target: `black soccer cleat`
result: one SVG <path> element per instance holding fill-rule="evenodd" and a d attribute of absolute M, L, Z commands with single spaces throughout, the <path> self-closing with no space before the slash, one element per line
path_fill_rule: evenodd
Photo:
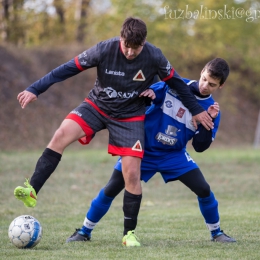
<path fill-rule="evenodd" d="M 227 235 L 223 232 L 223 231 L 222 229 L 220 232 L 211 239 L 211 241 L 215 242 L 219 242 L 226 243 L 236 242 L 237 241 L 233 238 Z"/>
<path fill-rule="evenodd" d="M 90 241 L 91 237 L 91 236 L 88 235 L 83 233 L 84 232 L 80 232 L 80 229 L 76 229 L 76 230 L 66 241 L 67 243 L 72 242 L 82 241 L 80 242 Z"/>

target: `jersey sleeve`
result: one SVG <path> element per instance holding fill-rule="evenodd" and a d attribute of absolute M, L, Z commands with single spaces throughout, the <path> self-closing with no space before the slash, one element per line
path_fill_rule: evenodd
<path fill-rule="evenodd" d="M 213 140 L 212 137 L 212 129 L 208 130 L 201 125 L 196 132 L 194 136 L 192 141 L 192 145 L 195 151 L 198 152 L 202 152 L 209 148 Z"/>
<path fill-rule="evenodd" d="M 31 92 L 37 96 L 44 92 L 51 86 L 55 83 L 63 81 L 91 67 L 95 67 L 99 64 L 101 52 L 100 52 L 102 41 L 96 45 L 86 50 L 77 56 L 73 59 L 61 65 L 50 72 L 27 88 L 26 90 Z"/>
<path fill-rule="evenodd" d="M 209 148 L 211 144 L 215 139 L 216 133 L 218 129 L 220 121 L 220 112 L 219 115 L 218 114 L 217 118 L 213 119 L 214 125 L 214 129 L 212 130 L 207 130 L 204 126 L 200 125 L 194 136 L 192 141 L 192 145 L 195 151 L 198 152 L 202 152 Z"/>
<path fill-rule="evenodd" d="M 35 82 L 26 89 L 27 91 L 31 92 L 37 96 L 44 92 L 51 86 L 55 83 L 60 82 L 81 72 L 81 71 L 76 65 L 74 59 L 73 59 L 63 64 L 53 70 L 37 81 Z"/>
<path fill-rule="evenodd" d="M 98 66 L 100 59 L 102 47 L 102 42 L 101 42 L 96 45 L 86 50 L 74 58 L 75 62 L 75 63 L 78 69 L 82 71 L 87 69 L 90 68 Z"/>
<path fill-rule="evenodd" d="M 177 72 L 173 70 L 174 71 L 171 77 L 170 77 L 165 81 L 171 89 L 172 89 L 177 92 L 181 100 L 185 107 L 187 107 L 193 116 L 205 111 L 203 107 L 200 105 L 199 104 L 194 96 L 191 92 L 189 88 L 186 84 L 178 74 Z"/>
<path fill-rule="evenodd" d="M 177 92 L 181 100 L 185 107 L 187 107 L 193 116 L 205 111 L 198 103 L 196 99 L 189 89 L 185 82 L 182 79 L 172 66 L 169 61 L 163 56 L 162 52 L 159 61 L 159 69 L 158 74 L 162 81 L 166 82 L 168 86 L 172 89 Z"/>
<path fill-rule="evenodd" d="M 158 49 L 159 62 L 158 67 L 158 73 L 157 73 L 159 77 L 162 81 L 165 81 L 173 76 L 174 72 L 174 70 L 171 64 L 170 63 L 162 53 L 160 49 Z"/>

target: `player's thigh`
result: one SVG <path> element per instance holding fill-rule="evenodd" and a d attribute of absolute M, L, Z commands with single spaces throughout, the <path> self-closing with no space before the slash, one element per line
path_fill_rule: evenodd
<path fill-rule="evenodd" d="M 140 179 L 144 181 L 144 182 L 148 182 L 149 180 L 150 179 L 156 174 L 157 170 L 157 162 L 153 160 L 149 161 L 150 160 L 145 160 L 146 156 L 145 155 L 141 162 L 141 175 Z M 114 167 L 114 169 L 120 172 L 122 172 L 122 158 L 120 157 L 116 163 Z"/>
<path fill-rule="evenodd" d="M 109 141 L 108 152 L 113 155 L 126 156 L 131 156 L 135 157 L 142 158 L 144 153 L 144 120 L 137 120 L 127 119 L 124 121 L 107 119 L 107 126 L 109 133 Z"/>
<path fill-rule="evenodd" d="M 80 126 L 84 133 L 78 140 L 81 144 L 85 145 L 89 143 L 98 131 L 99 131 L 106 128 L 106 120 L 92 105 L 87 102 L 84 101 L 77 107 L 68 114 L 66 118 L 74 121 Z"/>
<path fill-rule="evenodd" d="M 101 130 L 106 128 L 106 120 L 92 105 L 87 102 L 83 101 L 79 106 L 74 109 L 67 115 L 66 119 L 70 119 L 78 123 L 87 136 L 91 133 L 95 133 Z"/>
<path fill-rule="evenodd" d="M 170 152 L 164 156 L 158 156 L 160 157 L 156 160 L 159 160 L 158 165 L 158 172 L 160 172 L 165 182 L 173 181 L 177 179 L 180 176 L 193 169 L 198 168 L 197 164 L 196 163 L 189 155 L 185 150 L 178 150 Z"/>
<path fill-rule="evenodd" d="M 200 169 L 198 168 L 191 170 L 184 174 L 179 177 L 178 180 L 182 182 L 185 185 L 198 196 L 202 198 L 208 197 L 210 194 L 210 186 L 205 179 Z"/>
<path fill-rule="evenodd" d="M 62 152 L 63 149 L 73 142 L 85 135 L 84 131 L 82 129 L 75 121 L 68 119 L 64 119 L 64 120 L 60 126 L 56 131 L 53 137 L 48 146 L 49 148 L 53 149 L 58 152 Z"/>

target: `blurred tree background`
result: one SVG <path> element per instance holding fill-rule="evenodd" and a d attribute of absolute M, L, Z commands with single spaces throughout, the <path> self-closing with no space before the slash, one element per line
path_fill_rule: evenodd
<path fill-rule="evenodd" d="M 148 27 L 148 35 L 147 40 L 160 48 L 181 76 L 199 80 L 199 73 L 206 62 L 215 57 L 221 57 L 227 60 L 231 69 L 230 76 L 224 88 L 215 95 L 215 99 L 220 103 L 222 114 L 222 120 L 217 143 L 223 145 L 237 145 L 252 144 L 254 139 L 260 105 L 260 64 L 259 60 L 260 48 L 260 5 L 258 1 L 228 0 L 215 1 L 211 0 L 203 1 L 188 0 L 184 2 L 179 0 L 172 1 L 154 0 L 102 0 L 0 0 L 0 85 L 1 89 L 0 100 L 1 104 L 0 117 L 0 150 L 13 149 L 38 148 L 46 145 L 56 129 L 68 112 L 80 103 L 93 85 L 96 73 L 94 69 L 90 70 L 56 85 L 40 96 L 37 102 L 28 106 L 25 110 L 21 109 L 16 99 L 18 93 L 55 67 L 67 61 L 99 41 L 119 35 L 121 26 L 125 18 L 129 16 L 139 17 L 145 21 Z M 100 134 L 98 139 L 103 140 L 105 134 Z"/>

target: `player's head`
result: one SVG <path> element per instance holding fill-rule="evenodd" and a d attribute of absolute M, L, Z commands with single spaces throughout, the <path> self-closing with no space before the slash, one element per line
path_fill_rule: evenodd
<path fill-rule="evenodd" d="M 137 18 L 129 17 L 124 22 L 122 26 L 120 36 L 120 40 L 121 44 L 120 44 L 122 51 L 126 58 L 131 60 L 135 58 L 142 50 L 145 43 L 146 38 L 147 34 L 147 29 L 146 25 L 142 20 Z"/>
<path fill-rule="evenodd" d="M 225 60 L 221 58 L 215 58 L 206 64 L 201 73 L 201 76 L 199 82 L 199 90 L 202 95 L 207 95 L 211 94 L 217 90 L 222 88 L 229 74 L 229 66 Z"/>

